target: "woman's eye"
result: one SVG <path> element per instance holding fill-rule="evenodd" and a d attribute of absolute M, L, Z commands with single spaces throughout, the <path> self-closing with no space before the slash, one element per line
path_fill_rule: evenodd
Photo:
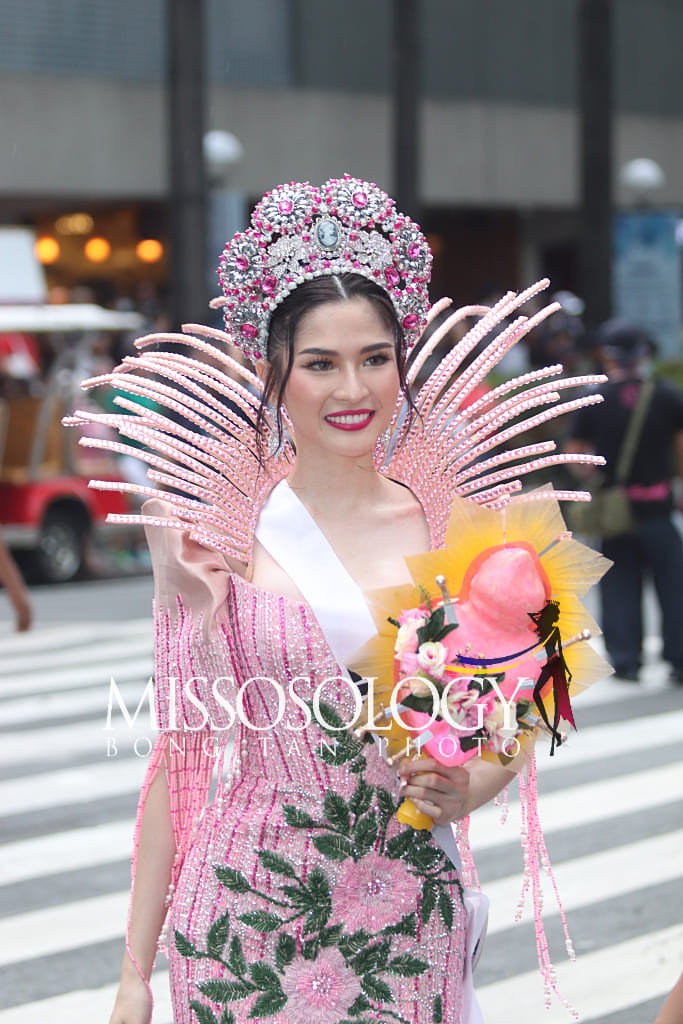
<path fill-rule="evenodd" d="M 305 364 L 305 369 L 318 370 L 325 370 L 329 369 L 332 365 L 331 361 L 326 359 L 317 359 Z"/>
<path fill-rule="evenodd" d="M 380 366 L 386 364 L 389 360 L 390 357 L 385 354 L 381 353 L 369 357 L 367 361 L 368 365 L 373 366 Z"/>

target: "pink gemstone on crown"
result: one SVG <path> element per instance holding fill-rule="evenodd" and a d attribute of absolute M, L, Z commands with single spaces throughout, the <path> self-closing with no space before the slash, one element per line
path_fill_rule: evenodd
<path fill-rule="evenodd" d="M 241 271 L 245 271 L 249 266 L 249 262 L 247 258 L 242 255 L 238 255 L 235 260 L 235 264 L 237 268 Z"/>
<path fill-rule="evenodd" d="M 356 206 L 361 207 L 365 206 L 367 202 L 367 194 L 362 191 L 358 191 L 353 194 L 353 201 Z"/>
<path fill-rule="evenodd" d="M 409 245 L 408 250 L 408 256 L 411 258 L 416 258 L 420 253 L 420 247 L 419 243 L 414 241 Z"/>
<path fill-rule="evenodd" d="M 385 271 L 385 277 L 389 285 L 393 286 L 398 284 L 400 280 L 399 274 L 394 267 L 388 267 Z"/>
<path fill-rule="evenodd" d="M 267 275 L 269 276 L 264 277 L 262 284 L 262 289 L 266 294 L 270 294 L 275 291 L 277 285 L 277 281 L 276 277 L 272 275 Z"/>
<path fill-rule="evenodd" d="M 251 340 L 252 339 L 256 338 L 258 333 L 257 329 L 254 325 L 247 323 L 241 325 L 240 329 L 240 333 L 243 337 Z"/>
<path fill-rule="evenodd" d="M 419 321 L 418 315 L 411 313 L 404 318 L 402 322 L 403 327 L 407 329 L 411 329 L 417 325 Z"/>
<path fill-rule="evenodd" d="M 279 211 L 284 214 L 291 212 L 293 208 L 293 204 L 292 200 L 288 199 L 283 199 L 279 201 L 278 207 Z"/>

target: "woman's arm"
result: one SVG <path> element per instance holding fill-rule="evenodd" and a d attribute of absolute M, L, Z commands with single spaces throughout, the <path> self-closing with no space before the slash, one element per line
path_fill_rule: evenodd
<path fill-rule="evenodd" d="M 141 820 L 135 877 L 128 933 L 128 945 L 146 979 L 150 977 L 155 956 L 157 941 L 166 915 L 166 900 L 175 853 L 175 847 L 171 819 L 169 795 L 165 769 L 162 763 L 148 791 Z M 152 1002 L 149 990 L 126 949 L 124 956 L 118 993 L 109 1024 L 148 1024 L 151 1017 Z"/>
<path fill-rule="evenodd" d="M 6 588 L 9 599 L 13 606 L 15 612 L 16 626 L 17 631 L 26 631 L 31 627 L 32 611 L 29 595 L 19 570 L 3 540 L 0 535 L 0 583 Z"/>

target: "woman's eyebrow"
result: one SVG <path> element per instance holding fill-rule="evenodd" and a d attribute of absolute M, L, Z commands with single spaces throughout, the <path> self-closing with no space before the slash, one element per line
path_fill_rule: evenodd
<path fill-rule="evenodd" d="M 338 355 L 338 351 L 332 349 L 316 347 L 310 347 L 300 351 L 297 355 L 324 355 L 328 356 L 333 355 Z M 388 342 L 378 342 L 361 348 L 361 354 L 385 349 L 392 348 L 392 343 Z"/>

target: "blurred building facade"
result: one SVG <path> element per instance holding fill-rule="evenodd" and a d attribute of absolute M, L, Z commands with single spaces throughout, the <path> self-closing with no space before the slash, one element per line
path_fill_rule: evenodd
<path fill-rule="evenodd" d="M 578 146 L 576 30 L 578 0 L 419 0 L 421 74 L 419 196 L 425 224 L 439 256 L 435 291 L 472 301 L 501 286 L 512 288 L 548 272 L 558 287 L 576 289 Z M 47 252 L 50 281 L 70 286 L 86 282 L 124 293 L 143 282 L 162 284 L 166 268 L 162 251 L 135 248 L 141 240 L 166 242 L 168 178 L 164 82 L 165 0 L 119 0 L 111 4 L 86 0 L 4 0 L 0 7 L 0 223 L 29 224 L 58 241 L 59 253 Z M 233 170 L 230 184 L 252 201 L 281 180 L 322 181 L 345 170 L 392 190 L 390 90 L 391 0 L 324 2 L 317 0 L 207 0 L 207 127 L 232 131 L 244 145 L 244 158 Z M 636 156 L 650 156 L 663 166 L 668 181 L 657 202 L 683 207 L 683 63 L 678 59 L 683 30 L 683 4 L 678 0 L 614 0 L 615 167 Z M 95 236 L 108 246 L 84 248 Z"/>

